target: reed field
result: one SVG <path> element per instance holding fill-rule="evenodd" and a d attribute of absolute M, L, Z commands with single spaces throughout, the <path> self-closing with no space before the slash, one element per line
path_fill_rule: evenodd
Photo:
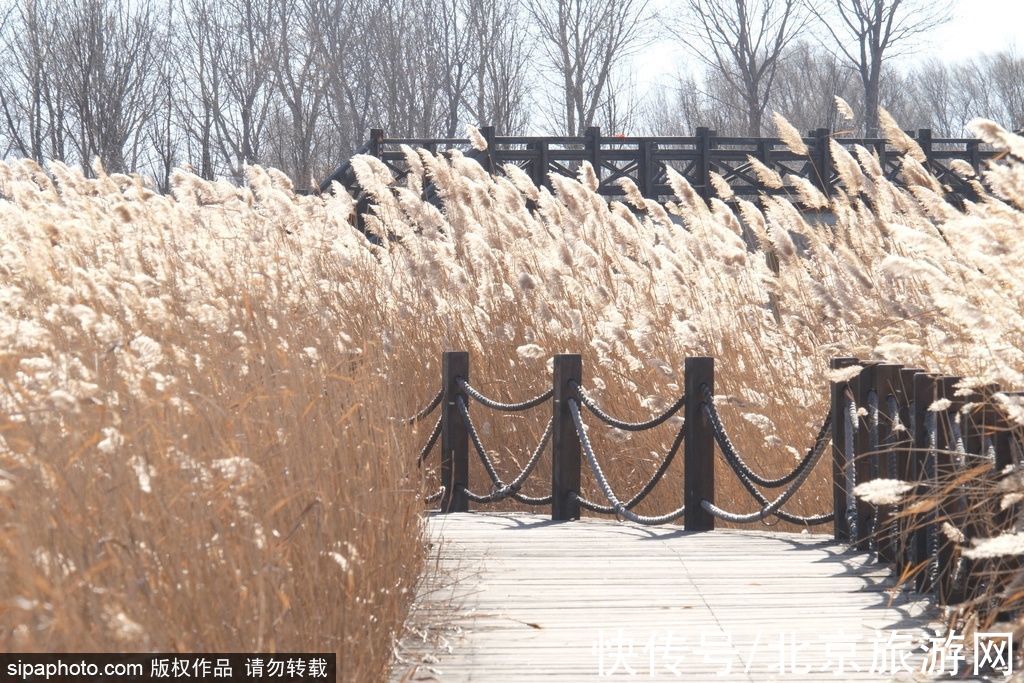
<path fill-rule="evenodd" d="M 419 469 L 415 458 L 433 423 L 405 423 L 440 387 L 440 356 L 445 349 L 469 351 L 473 385 L 500 400 L 520 400 L 548 389 L 552 354 L 582 353 L 585 385 L 605 409 L 626 419 L 643 419 L 679 397 L 685 356 L 710 355 L 716 358 L 716 393 L 733 442 L 767 476 L 791 470 L 813 438 L 828 407 L 829 358 L 842 355 L 878 358 L 966 377 L 966 384 L 1024 389 L 1024 141 L 979 120 L 975 132 L 1008 155 L 987 172 L 981 198 L 961 209 L 946 201 L 915 144 L 887 120 L 888 137 L 903 150 L 904 190 L 884 179 L 872 153 L 834 147 L 843 190 L 829 201 L 808 185 L 791 185 L 793 196 L 707 205 L 679 175 L 671 180 L 677 198 L 666 206 L 645 199 L 630 185 L 622 202 L 599 197 L 593 169 L 584 164 L 578 180 L 552 177 L 553 191 L 536 188 L 518 168 L 492 178 L 473 160 L 406 150 L 412 173 L 398 184 L 372 156 L 352 160 L 360 183 L 375 199 L 366 223 L 377 245 L 351 227 L 356 201 L 338 186 L 330 197 L 296 196 L 283 174 L 252 166 L 244 188 L 177 172 L 171 197 L 157 194 L 138 178 L 21 161 L 0 166 L 0 649 L 8 651 L 336 651 L 342 681 L 383 679 L 427 555 L 420 518 L 424 495 L 437 489 L 437 452 Z M 592 424 L 589 435 L 610 479 L 626 497 L 650 476 L 674 436 L 675 419 L 657 430 L 631 435 Z M 502 417 L 474 405 L 474 419 L 507 481 L 524 464 L 550 416 L 542 410 Z M 808 515 L 831 509 L 828 464 L 823 464 L 787 510 Z M 637 511 L 651 515 L 677 507 L 683 498 L 681 461 Z M 722 468 L 717 495 L 720 506 L 748 512 L 757 506 Z M 548 483 L 546 458 L 523 491 L 542 496 Z M 1024 425 L 1021 398 L 995 395 L 1013 420 Z M 832 209 L 835 225 L 819 224 L 795 204 Z M 471 489 L 488 492 L 486 474 L 473 464 Z M 443 209 L 421 200 L 427 182 L 437 189 Z M 796 133 L 780 120 L 781 135 L 798 151 Z M 599 491 L 584 471 L 585 495 L 599 501 Z"/>

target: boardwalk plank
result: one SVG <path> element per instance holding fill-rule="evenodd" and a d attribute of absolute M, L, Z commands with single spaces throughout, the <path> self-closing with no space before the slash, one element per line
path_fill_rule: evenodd
<path fill-rule="evenodd" d="M 817 535 L 729 530 L 687 534 L 676 527 L 647 528 L 597 518 L 551 524 L 538 515 L 476 512 L 433 516 L 427 520 L 438 572 L 428 576 L 418 599 L 417 619 L 447 623 L 446 646 L 404 643 L 402 657 L 408 663 L 394 667 L 394 680 L 501 681 L 717 680 L 889 680 L 892 675 L 869 670 L 890 632 L 907 641 L 893 647 L 902 652 L 917 646 L 927 634 L 929 604 L 915 594 L 895 590 L 888 570 Z M 845 671 L 836 673 L 836 658 L 844 654 Z M 630 663 L 638 675 L 626 674 L 621 664 Z M 852 641 L 844 653 L 839 640 Z M 678 659 L 678 674 L 669 668 Z M 716 675 L 730 664 L 728 675 Z"/>

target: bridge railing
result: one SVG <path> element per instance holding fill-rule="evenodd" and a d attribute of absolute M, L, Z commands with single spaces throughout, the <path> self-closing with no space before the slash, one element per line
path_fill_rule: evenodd
<path fill-rule="evenodd" d="M 609 415 L 585 388 L 581 355 L 563 353 L 553 358 L 552 386 L 542 394 L 513 404 L 485 396 L 471 383 L 468 352 L 447 352 L 443 354 L 440 391 L 408 422 L 420 422 L 440 411 L 418 461 L 421 465 L 441 441 L 440 488 L 426 500 L 439 503 L 440 512 L 466 512 L 470 505 L 512 500 L 531 506 L 549 506 L 552 520 L 578 520 L 582 509 L 652 526 L 682 520 L 687 531 L 712 531 L 718 519 L 735 524 L 756 523 L 771 517 L 804 527 L 831 524 L 835 539 L 870 552 L 905 577 L 914 576 L 918 590 L 933 593 L 941 605 L 979 599 L 1003 579 L 1007 561 L 972 557 L 964 541 L 1013 528 L 1022 503 L 993 496 L 1022 455 L 1010 419 L 995 400 L 1000 388 L 992 385 L 981 391 L 960 390 L 958 377 L 942 376 L 898 365 L 847 357 L 833 358 L 829 408 L 804 457 L 786 474 L 772 478 L 756 473 L 732 442 L 715 403 L 713 357 L 694 357 L 684 360 L 684 391 L 665 410 L 642 422 L 629 422 Z M 627 500 L 620 496 L 606 474 L 583 423 L 588 415 L 611 429 L 640 432 L 682 418 L 674 439 L 651 478 Z M 522 412 L 550 405 L 551 416 L 541 437 L 518 474 L 507 483 L 501 478 L 473 422 L 470 405 L 501 412 Z M 803 486 L 831 443 L 832 509 L 809 517 L 788 512 L 783 507 Z M 683 449 L 684 477 L 676 492 L 682 505 L 658 515 L 640 515 L 632 510 L 662 482 L 679 450 Z M 730 512 L 715 504 L 715 463 L 716 452 L 760 507 L 751 513 Z M 521 492 L 549 445 L 551 455 L 550 494 L 530 497 Z M 474 491 L 469 478 L 471 449 L 489 478 L 490 491 Z M 592 501 L 582 494 L 581 474 L 588 469 L 605 501 Z M 771 499 L 761 489 L 782 489 Z"/>
<path fill-rule="evenodd" d="M 993 385 L 977 391 L 958 387 L 962 378 L 882 362 L 833 358 L 833 369 L 860 368 L 849 380 L 832 383 L 833 430 L 834 532 L 837 539 L 876 553 L 879 560 L 892 564 L 899 574 L 914 577 L 918 590 L 933 593 L 940 604 L 972 603 L 992 594 L 1018 566 L 1016 557 L 986 557 L 972 553 L 966 541 L 995 536 L 1014 529 L 1022 511 L 1019 503 L 998 494 L 1022 456 L 1018 431 L 997 399 L 1008 394 Z"/>
<path fill-rule="evenodd" d="M 705 200 L 715 195 L 711 173 L 721 176 L 736 196 L 793 193 L 787 175 L 812 182 L 826 197 L 835 193 L 838 178 L 830 146 L 831 139 L 852 153 L 858 144 L 876 154 L 885 176 L 898 184 L 902 153 L 883 138 L 837 138 L 827 129 L 815 129 L 802 139 L 806 154 L 795 153 L 780 138 L 720 136 L 709 128 L 697 128 L 693 136 L 605 136 L 598 127 L 588 128 L 583 136 L 496 136 L 493 126 L 479 129 L 488 146 L 483 152 L 473 149 L 466 138 L 388 138 L 382 129 L 372 129 L 369 141 L 359 150 L 384 161 L 398 180 L 408 172 L 403 145 L 438 153 L 456 148 L 477 159 L 486 170 L 493 173 L 507 162 L 521 167 L 538 186 L 551 186 L 549 173 L 574 177 L 582 160 L 591 162 L 599 181 L 598 193 L 610 196 L 622 195 L 621 179 L 629 178 L 646 198 L 657 199 L 674 195 L 665 170 L 670 167 L 683 176 Z M 917 141 L 925 155 L 925 166 L 956 195 L 974 196 L 973 186 L 949 166 L 954 159 L 968 164 L 978 176 L 985 161 L 996 156 L 977 139 L 933 138 L 929 128 L 908 133 Z M 321 183 L 320 192 L 327 192 L 335 180 L 357 195 L 359 186 L 346 161 Z M 783 185 L 763 180 L 751 158 L 780 175 Z"/>

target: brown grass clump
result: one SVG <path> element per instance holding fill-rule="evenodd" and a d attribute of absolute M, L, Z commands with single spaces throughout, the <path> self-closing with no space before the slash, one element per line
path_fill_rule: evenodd
<path fill-rule="evenodd" d="M 592 170 L 538 189 L 517 168 L 495 178 L 458 153 L 448 159 L 406 149 L 412 171 L 397 187 L 379 160 L 357 156 L 353 167 L 376 203 L 365 222 L 382 244 L 371 244 L 349 226 L 354 200 L 339 188 L 332 198 L 296 197 L 279 173 L 254 168 L 243 189 L 179 174 L 173 198 L 156 196 L 135 178 L 103 175 L 93 181 L 57 164 L 47 174 L 27 162 L 0 165 L 1 194 L 0 391 L 0 646 L 12 650 L 336 650 L 346 680 L 381 678 L 422 561 L 418 495 L 437 486 L 435 471 L 418 472 L 412 462 L 431 425 L 405 426 L 395 419 L 412 413 L 438 389 L 442 350 L 468 350 L 473 384 L 500 399 L 521 399 L 547 389 L 553 353 L 582 352 L 585 384 L 606 409 L 631 420 L 664 408 L 681 390 L 684 357 L 715 355 L 721 411 L 736 445 L 766 477 L 790 470 L 809 443 L 827 407 L 828 358 L 838 355 L 884 358 L 1012 387 L 1024 386 L 1024 211 L 1024 167 L 1012 160 L 989 175 L 996 192 L 960 209 L 947 202 L 920 163 L 907 159 L 908 191 L 889 184 L 868 152 L 841 156 L 844 191 L 832 200 L 835 226 L 810 223 L 789 201 L 742 202 L 739 217 L 721 200 L 706 206 L 680 176 L 670 177 L 678 200 L 663 208 L 626 186 L 627 204 L 596 195 Z M 592 426 L 594 447 L 623 498 L 647 479 L 674 435 L 672 422 L 653 432 L 625 434 Z M 475 418 L 507 481 L 528 457 L 549 415 L 543 410 L 508 418 L 474 407 Z M 786 509 L 807 515 L 831 506 L 827 464 Z M 638 512 L 664 512 L 682 500 L 680 462 Z M 722 469 L 718 497 L 722 507 L 744 512 L 757 507 Z M 524 492 L 543 495 L 548 485 L 543 462 Z M 435 185 L 443 210 L 419 199 L 425 185 Z M 488 491 L 483 471 L 475 468 L 471 488 Z M 1020 143 L 1010 134 L 986 128 L 992 139 Z M 585 474 L 585 495 L 600 496 Z M 766 251 L 747 251 L 750 236 Z"/>

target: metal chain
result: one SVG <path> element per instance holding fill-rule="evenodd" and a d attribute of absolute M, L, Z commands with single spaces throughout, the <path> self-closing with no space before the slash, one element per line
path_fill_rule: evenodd
<path fill-rule="evenodd" d="M 660 516 L 649 516 L 639 515 L 627 509 L 615 495 L 594 453 L 588 437 L 584 429 L 578 403 L 573 398 L 569 398 L 567 402 L 574 421 L 575 429 L 585 457 L 603 493 L 613 507 L 616 514 L 630 521 L 644 525 L 656 525 L 668 523 L 682 516 L 685 511 L 685 506 Z"/>
<path fill-rule="evenodd" d="M 936 461 L 937 445 L 937 416 L 935 412 L 929 411 L 925 419 L 928 436 L 928 452 L 926 460 L 926 473 L 932 493 L 937 489 L 937 465 Z M 929 558 L 929 585 L 934 585 L 939 573 L 938 556 L 939 545 L 938 532 L 936 527 L 937 511 L 934 506 L 928 514 L 930 521 L 927 527 L 927 538 Z"/>
<path fill-rule="evenodd" d="M 849 538 L 858 539 L 858 520 L 856 498 L 853 491 L 856 486 L 856 469 L 854 459 L 854 433 L 859 421 L 856 404 L 851 395 L 846 395 L 844 399 L 847 405 L 844 415 L 845 425 L 844 433 L 846 497 L 846 519 Z"/>
<path fill-rule="evenodd" d="M 961 429 L 959 414 L 950 421 L 952 434 L 954 442 L 954 447 L 956 454 L 955 461 L 958 467 L 963 467 L 966 462 L 966 458 L 967 454 L 963 435 Z"/>
<path fill-rule="evenodd" d="M 417 466 L 421 466 L 431 452 L 441 433 L 442 429 L 442 417 L 439 417 L 426 443 L 420 452 L 417 461 Z"/>
<path fill-rule="evenodd" d="M 793 483 L 774 500 L 763 506 L 761 510 L 753 513 L 739 514 L 726 511 L 705 500 L 701 502 L 703 509 L 722 520 L 734 523 L 747 523 L 760 521 L 775 513 L 800 489 L 824 451 L 824 446 L 827 441 L 827 438 L 820 438 L 815 444 L 812 450 L 811 465 L 805 468 Z"/>
<path fill-rule="evenodd" d="M 893 427 L 890 431 L 890 438 L 900 430 L 895 429 L 897 425 L 902 426 L 899 417 L 898 401 L 894 395 L 890 394 L 887 398 L 887 404 Z M 888 478 L 897 479 L 901 478 L 897 476 L 898 464 L 898 460 L 895 448 L 889 450 L 887 457 Z"/>
<path fill-rule="evenodd" d="M 895 445 L 899 440 L 896 435 L 901 431 L 897 427 L 903 427 L 899 414 L 899 404 L 895 395 L 889 394 L 887 398 L 887 406 L 891 424 L 888 440 L 892 447 L 888 449 L 887 462 L 888 478 L 893 479 L 901 479 L 898 472 L 899 464 Z M 899 534 L 900 524 L 898 514 L 903 506 L 898 503 L 887 506 L 889 512 L 887 533 L 890 541 L 890 547 L 895 547 L 898 554 L 900 541 Z"/>
<path fill-rule="evenodd" d="M 617 419 L 604 412 L 582 386 L 574 385 L 579 401 L 600 420 L 613 427 L 626 431 L 643 431 L 658 426 L 676 414 L 685 404 L 686 396 L 682 396 L 664 412 L 646 421 L 640 422 L 629 422 Z"/>
<path fill-rule="evenodd" d="M 663 476 L 673 460 L 683 442 L 685 434 L 685 425 L 678 432 L 667 454 L 655 472 L 642 489 L 623 505 L 627 509 L 632 509 L 646 498 Z M 610 514 L 616 513 L 614 506 L 599 504 L 577 495 L 580 505 L 586 509 L 597 513 Z"/>
<path fill-rule="evenodd" d="M 437 392 L 437 393 L 426 406 L 419 411 L 414 416 L 405 419 L 405 424 L 412 424 L 419 421 L 428 416 L 435 410 L 442 400 L 443 394 L 443 388 Z"/>
<path fill-rule="evenodd" d="M 469 384 L 466 380 L 459 378 L 458 381 L 460 387 L 472 398 L 483 405 L 489 408 L 505 412 L 515 412 L 524 411 L 533 408 L 542 404 L 552 397 L 553 393 L 553 389 L 549 389 L 540 395 L 522 402 L 516 403 L 503 403 L 485 396 Z"/>
<path fill-rule="evenodd" d="M 916 439 L 916 400 L 910 400 L 907 405 L 908 425 L 907 423 L 908 435 L 912 442 Z M 906 557 L 908 566 L 914 566 L 919 562 L 917 545 L 912 536 L 910 540 L 906 545 Z"/>
<path fill-rule="evenodd" d="M 781 477 L 774 479 L 768 479 L 760 476 L 751 470 L 730 440 L 722 422 L 708 387 L 704 384 L 703 388 L 705 400 L 703 404 L 704 411 L 711 425 L 715 439 L 730 465 L 737 474 L 745 477 L 760 486 L 767 488 L 776 488 L 786 485 L 798 477 L 810 461 L 811 451 L 802 459 L 792 471 Z M 830 424 L 831 415 L 827 419 Z"/>
<path fill-rule="evenodd" d="M 490 494 L 475 494 L 466 489 L 467 497 L 478 502 L 496 502 L 509 497 L 515 497 L 522 485 L 532 472 L 537 464 L 551 436 L 553 425 L 553 418 L 549 421 L 538 445 L 535 449 L 527 463 L 517 477 L 507 484 L 502 481 L 482 444 L 475 426 L 470 416 L 464 399 L 459 395 L 456 400 L 459 409 L 476 452 L 491 480 L 495 488 Z M 541 505 L 551 501 L 543 498 L 534 498 L 523 496 L 525 503 Z"/>
<path fill-rule="evenodd" d="M 954 461 L 955 466 L 958 470 L 962 470 L 967 464 L 967 457 L 973 454 L 968 454 L 966 448 L 961 426 L 961 421 L 962 413 L 958 413 L 951 421 L 951 428 L 954 441 L 954 446 L 956 453 Z M 965 560 L 961 553 L 957 557 L 952 578 L 953 583 L 956 588 L 962 587 L 963 581 L 963 571 L 965 564 Z M 967 504 L 966 497 L 961 491 L 958 495 L 960 503 L 961 509 L 965 509 Z"/>
<path fill-rule="evenodd" d="M 879 447 L 879 440 L 880 412 L 877 391 L 871 389 L 868 393 L 868 447 L 870 476 L 873 481 L 880 478 L 880 471 L 877 455 Z M 877 537 L 879 521 L 879 506 L 873 504 L 868 537 L 868 546 L 869 552 L 877 552 Z"/>

